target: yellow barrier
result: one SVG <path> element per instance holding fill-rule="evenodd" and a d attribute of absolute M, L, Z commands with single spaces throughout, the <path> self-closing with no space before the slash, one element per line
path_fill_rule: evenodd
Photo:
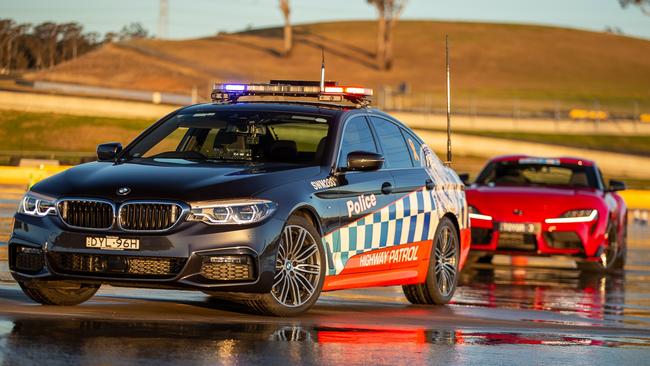
<path fill-rule="evenodd" d="M 646 190 L 626 190 L 619 193 L 624 199 L 629 209 L 650 209 L 650 191 Z"/>
<path fill-rule="evenodd" d="M 0 184 L 19 185 L 24 185 L 29 187 L 41 180 L 68 169 L 71 166 L 51 166 L 29 167 L 0 166 Z"/>
<path fill-rule="evenodd" d="M 645 113 L 647 114 L 641 114 L 640 117 L 640 121 L 646 123 L 650 123 L 650 113 Z"/>
<path fill-rule="evenodd" d="M 605 111 L 593 110 L 576 109 L 572 109 L 569 113 L 569 117 L 574 120 L 607 120 L 609 117 L 609 113 Z"/>

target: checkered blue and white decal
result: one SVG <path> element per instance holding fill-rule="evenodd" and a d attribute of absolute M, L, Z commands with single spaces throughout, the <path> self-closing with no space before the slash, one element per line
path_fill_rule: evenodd
<path fill-rule="evenodd" d="M 323 240 L 328 249 L 328 254 L 334 267 L 329 269 L 328 275 L 338 275 L 344 269 L 348 259 L 355 255 L 374 250 L 433 239 L 440 219 L 447 213 L 452 213 L 457 217 L 461 229 L 467 228 L 468 222 L 465 195 L 462 183 L 454 172 L 443 165 L 428 147 L 423 146 L 422 160 L 427 171 L 437 186 L 431 191 L 423 187 L 404 196 L 394 202 L 324 236 Z"/>

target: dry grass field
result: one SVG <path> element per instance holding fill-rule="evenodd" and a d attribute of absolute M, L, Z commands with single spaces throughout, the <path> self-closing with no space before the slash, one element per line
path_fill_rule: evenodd
<path fill-rule="evenodd" d="M 451 41 L 455 106 L 467 106 L 473 99 L 478 108 L 512 108 L 513 98 L 517 99 L 522 108 L 552 108 L 559 99 L 563 108 L 578 106 L 592 107 L 596 101 L 609 110 L 632 110 L 632 100 L 638 101 L 641 111 L 650 110 L 650 41 L 617 35 L 541 26 L 455 22 L 405 21 L 399 22 L 395 31 L 395 59 L 393 71 L 379 72 L 374 63 L 376 24 L 370 21 L 309 24 L 295 27 L 295 49 L 288 58 L 281 57 L 282 41 L 280 28 L 263 29 L 199 39 L 176 41 L 143 40 L 107 45 L 76 60 L 61 64 L 51 70 L 30 74 L 27 78 L 136 89 L 189 93 L 192 87 L 198 87 L 201 95 L 206 96 L 211 82 L 228 80 L 263 81 L 270 79 L 318 79 L 322 46 L 325 50 L 327 59 L 327 78 L 345 83 L 363 84 L 376 88 L 383 85 L 394 86 L 404 81 L 409 83 L 413 92 L 428 93 L 433 104 L 443 103 L 444 86 L 444 34 L 449 34 Z"/>

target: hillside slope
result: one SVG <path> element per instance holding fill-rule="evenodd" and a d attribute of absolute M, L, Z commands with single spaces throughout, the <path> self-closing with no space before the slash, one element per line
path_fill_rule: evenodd
<path fill-rule="evenodd" d="M 583 102 L 591 106 L 597 99 L 601 104 L 631 109 L 632 101 L 637 100 L 643 108 L 650 108 L 650 41 L 608 34 L 551 27 L 520 25 L 421 21 L 400 21 L 395 30 L 395 55 L 394 70 L 380 73 L 374 66 L 376 26 L 373 21 L 323 23 L 295 26 L 295 50 L 288 59 L 278 55 L 282 47 L 281 30 L 277 28 L 256 30 L 201 39 L 177 41 L 142 40 L 105 46 L 76 60 L 64 63 L 51 70 L 30 74 L 28 78 L 127 88 L 188 93 L 193 86 L 198 87 L 201 95 L 206 95 L 212 82 L 222 80 L 315 79 L 319 77 L 321 46 L 325 49 L 327 61 L 327 78 L 345 83 L 362 84 L 377 88 L 382 85 L 396 85 L 403 81 L 408 82 L 414 92 L 429 93 L 434 100 L 444 92 L 444 33 L 450 36 L 455 97 L 462 102 L 474 98 L 487 105 L 493 100 L 554 101 Z"/>

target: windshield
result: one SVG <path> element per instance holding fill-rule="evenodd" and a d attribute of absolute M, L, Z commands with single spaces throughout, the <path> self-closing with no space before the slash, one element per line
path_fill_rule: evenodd
<path fill-rule="evenodd" d="M 328 136 L 329 118 L 325 116 L 305 115 L 271 112 L 231 112 L 219 112 L 180 114 L 163 123 L 150 132 L 127 152 L 127 157 L 131 159 L 175 159 L 247 162 L 278 162 L 317 165 L 321 163 Z"/>
<path fill-rule="evenodd" d="M 548 186 L 595 188 L 598 187 L 596 178 L 591 167 L 577 165 L 555 164 L 521 163 L 517 161 L 503 161 L 489 163 L 478 177 L 476 183 L 483 185 L 514 186 L 537 186 L 541 185 Z"/>

